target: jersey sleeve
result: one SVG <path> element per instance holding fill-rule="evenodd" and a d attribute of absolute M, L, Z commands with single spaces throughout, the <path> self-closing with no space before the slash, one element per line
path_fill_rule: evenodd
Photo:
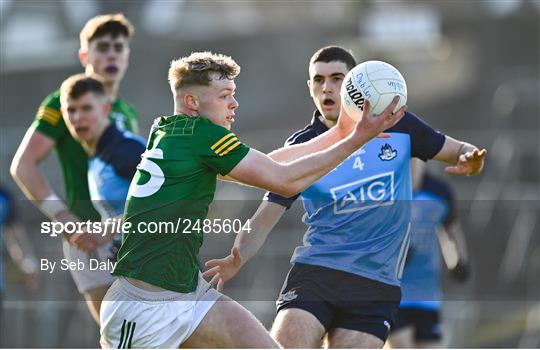
<path fill-rule="evenodd" d="M 63 137 L 67 131 L 62 119 L 62 116 L 60 110 L 60 92 L 56 91 L 45 98 L 39 107 L 32 125 L 34 129 L 56 141 Z"/>
<path fill-rule="evenodd" d="M 420 118 L 412 113 L 406 111 L 406 113 L 402 120 L 388 131 L 393 130 L 399 132 L 404 132 L 409 134 L 411 138 L 411 157 L 415 157 L 425 161 L 433 158 L 441 149 L 445 141 L 445 135 L 434 129 L 428 124 Z"/>
<path fill-rule="evenodd" d="M 193 151 L 198 153 L 202 162 L 217 173 L 222 175 L 226 175 L 249 153 L 249 148 L 240 141 L 235 134 L 224 128 L 214 124 L 208 123 L 196 136 L 201 139 L 197 144 L 197 149 Z"/>

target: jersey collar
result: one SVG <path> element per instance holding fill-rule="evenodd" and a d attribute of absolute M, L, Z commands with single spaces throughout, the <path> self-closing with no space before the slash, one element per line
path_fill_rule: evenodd
<path fill-rule="evenodd" d="M 329 130 L 329 128 L 322 122 L 320 118 L 323 118 L 322 114 L 317 110 L 315 110 L 311 121 L 311 125 L 312 127 L 317 133 L 319 135 Z"/>

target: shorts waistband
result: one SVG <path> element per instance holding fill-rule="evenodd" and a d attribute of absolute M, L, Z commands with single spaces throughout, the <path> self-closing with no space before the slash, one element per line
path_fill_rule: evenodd
<path fill-rule="evenodd" d="M 144 301 L 184 301 L 195 298 L 195 293 L 180 293 L 172 291 L 167 290 L 163 291 L 151 291 L 145 290 L 135 286 L 128 281 L 125 277 L 117 277 L 117 281 L 121 287 L 122 291 L 128 294 L 133 298 L 137 300 Z"/>

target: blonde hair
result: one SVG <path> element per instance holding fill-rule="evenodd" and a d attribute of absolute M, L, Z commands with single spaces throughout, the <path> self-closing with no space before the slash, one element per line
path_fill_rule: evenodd
<path fill-rule="evenodd" d="M 134 33 L 134 27 L 126 17 L 121 13 L 116 14 L 109 14 L 96 16 L 87 21 L 80 33 L 80 42 L 81 50 L 86 51 L 90 44 L 90 42 L 97 38 L 110 34 L 114 38 L 120 35 L 125 36 L 129 41 Z"/>
<path fill-rule="evenodd" d="M 212 75 L 217 75 L 217 79 L 234 79 L 240 72 L 240 66 L 229 56 L 220 54 L 216 54 L 208 52 L 196 52 L 192 53 L 188 56 L 172 61 L 170 67 L 168 74 L 169 83 L 172 91 L 177 91 L 183 87 L 188 86 L 209 86 L 214 76 Z"/>

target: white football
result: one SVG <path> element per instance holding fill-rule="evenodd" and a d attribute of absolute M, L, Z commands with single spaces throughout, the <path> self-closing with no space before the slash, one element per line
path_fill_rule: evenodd
<path fill-rule="evenodd" d="M 351 118 L 358 120 L 362 113 L 365 99 L 369 100 L 371 107 L 371 111 L 373 115 L 379 115 L 386 109 L 396 95 L 400 95 L 400 99 L 394 110 L 394 113 L 407 102 L 407 90 L 406 83 L 402 75 L 396 68 L 389 64 L 381 61 L 367 61 L 358 65 L 348 72 L 341 87 L 341 101 L 344 108 Z"/>

